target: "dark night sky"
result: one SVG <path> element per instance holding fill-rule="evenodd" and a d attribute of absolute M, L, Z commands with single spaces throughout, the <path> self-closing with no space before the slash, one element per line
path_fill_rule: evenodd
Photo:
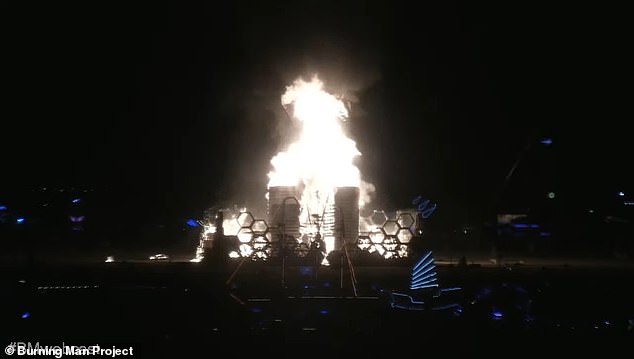
<path fill-rule="evenodd" d="M 624 105 L 631 81 L 623 10 L 575 3 L 569 6 L 533 2 L 511 5 L 504 2 L 436 2 L 420 3 L 388 1 L 385 6 L 354 2 L 307 1 L 301 7 L 290 2 L 239 2 L 224 6 L 210 1 L 206 6 L 156 3 L 145 5 L 28 5 L 15 2 L 2 4 L 2 135 L 4 196 L 35 185 L 87 185 L 106 193 L 104 201 L 122 210 L 141 209 L 150 216 L 194 216 L 218 202 L 250 201 L 263 198 L 270 157 L 277 152 L 283 127 L 279 97 L 291 80 L 317 72 L 327 85 L 355 100 L 349 131 L 363 154 L 359 164 L 365 179 L 377 186 L 377 203 L 395 207 L 405 206 L 418 194 L 434 199 L 447 216 L 476 220 L 494 196 L 512 164 L 527 143 L 548 135 L 555 143 L 548 149 L 534 148 L 519 168 L 510 189 L 520 199 L 551 188 L 575 203 L 631 186 L 630 132 L 623 127 L 631 115 Z"/>

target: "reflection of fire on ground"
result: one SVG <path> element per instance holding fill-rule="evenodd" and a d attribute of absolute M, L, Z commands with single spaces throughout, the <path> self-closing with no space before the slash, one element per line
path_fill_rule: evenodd
<path fill-rule="evenodd" d="M 348 117 L 348 110 L 341 99 L 325 91 L 323 83 L 315 76 L 309 82 L 299 79 L 289 86 L 280 100 L 288 116 L 302 125 L 298 139 L 271 159 L 272 170 L 268 175 L 267 207 L 266 220 L 255 217 L 245 209 L 225 213 L 223 225 L 224 235 L 236 236 L 238 249 L 230 253 L 230 257 L 250 257 L 254 259 L 266 259 L 275 254 L 281 242 L 283 248 L 291 247 L 294 255 L 304 256 L 320 237 L 325 245 L 324 254 L 350 246 L 389 258 L 408 256 L 408 244 L 417 232 L 415 227 L 420 224 L 415 210 L 399 212 L 394 218 L 374 215 L 367 218 L 360 217 L 360 210 L 369 203 L 374 186 L 362 180 L 360 172 L 354 161 L 360 154 L 355 142 L 346 135 L 343 126 Z M 194 261 L 200 261 L 205 250 L 213 245 L 213 239 L 216 229 L 212 220 L 204 226 L 201 242 Z"/>

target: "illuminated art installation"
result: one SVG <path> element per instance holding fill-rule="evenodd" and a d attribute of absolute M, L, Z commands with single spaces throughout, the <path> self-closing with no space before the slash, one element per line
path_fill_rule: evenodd
<path fill-rule="evenodd" d="M 416 209 L 398 212 L 390 218 L 380 210 L 368 218 L 360 217 L 360 210 L 369 203 L 374 186 L 362 180 L 360 171 L 354 162 L 361 154 L 353 140 L 346 135 L 343 125 L 348 120 L 348 109 L 341 98 L 327 92 L 322 81 L 316 76 L 309 81 L 299 79 L 289 86 L 281 97 L 281 104 L 291 120 L 298 123 L 300 130 L 296 140 L 271 159 L 272 170 L 268 174 L 266 218 L 257 218 L 245 208 L 238 211 L 227 211 L 224 216 L 223 235 L 233 237 L 235 248 L 229 253 L 230 257 L 248 257 L 254 260 L 266 260 L 281 254 L 304 258 L 313 248 L 321 251 L 324 256 L 323 264 L 327 264 L 326 256 L 334 250 L 355 250 L 378 254 L 384 258 L 403 258 L 409 255 L 409 242 L 421 233 L 421 219 Z M 211 220 L 203 226 L 202 237 L 193 262 L 203 259 L 204 251 L 212 246 L 216 230 L 215 223 Z"/>

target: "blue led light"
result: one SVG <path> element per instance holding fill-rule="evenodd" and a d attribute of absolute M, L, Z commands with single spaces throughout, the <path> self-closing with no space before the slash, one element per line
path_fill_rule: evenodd
<path fill-rule="evenodd" d="M 438 288 L 438 284 L 429 284 L 427 285 L 423 285 L 411 286 L 408 288 L 413 290 L 416 289 L 435 288 Z"/>
<path fill-rule="evenodd" d="M 428 199 L 424 199 L 417 205 L 417 209 L 422 212 L 424 210 L 429 206 L 430 201 Z"/>
<path fill-rule="evenodd" d="M 436 278 L 435 278 L 437 274 L 436 272 L 433 272 L 423 277 L 416 278 L 412 280 L 412 285 L 415 285 L 420 283 L 424 281 L 431 280 L 436 280 Z"/>
<path fill-rule="evenodd" d="M 435 265 L 431 265 L 430 267 L 426 269 L 422 272 L 414 275 L 412 275 L 412 281 L 416 281 L 424 277 L 426 278 L 426 276 L 430 271 L 435 269 L 436 268 Z M 431 272 L 434 274 L 435 274 L 435 272 Z"/>
<path fill-rule="evenodd" d="M 3 211 L 8 209 L 9 208 L 3 205 L 0 205 L 0 211 Z"/>
<path fill-rule="evenodd" d="M 70 221 L 74 223 L 80 223 L 84 221 L 85 217 L 86 216 L 69 216 Z"/>
<path fill-rule="evenodd" d="M 392 297 L 397 296 L 404 297 L 408 299 L 411 304 L 423 305 L 426 302 L 422 301 L 418 301 L 414 300 L 411 296 L 404 294 L 396 292 L 393 292 L 391 293 Z"/>
<path fill-rule="evenodd" d="M 427 264 L 426 264 L 418 269 L 412 273 L 412 276 L 415 277 L 423 275 L 429 271 L 430 270 L 435 268 L 435 265 L 431 263 L 433 263 L 433 259 L 430 259 Z"/>
<path fill-rule="evenodd" d="M 433 257 L 430 257 L 431 253 L 430 251 L 425 257 L 418 261 L 412 270 L 414 272 L 418 271 L 420 269 L 425 267 L 430 264 L 433 260 Z"/>
<path fill-rule="evenodd" d="M 192 219 L 188 219 L 186 222 L 187 225 L 191 227 L 198 227 L 200 226 L 198 222 L 196 220 Z"/>
<path fill-rule="evenodd" d="M 432 287 L 438 287 L 438 284 L 431 284 L 437 281 L 436 275 L 438 273 L 431 271 L 435 269 L 434 259 L 432 255 L 432 251 L 428 251 L 422 258 L 417 261 L 412 270 L 412 274 L 410 284 L 410 289 L 420 289 Z"/>
<path fill-rule="evenodd" d="M 547 145 L 547 146 L 552 144 L 552 142 L 553 142 L 551 138 L 545 138 L 540 141 L 540 142 L 545 145 Z"/>
<path fill-rule="evenodd" d="M 448 288 L 445 288 L 441 289 L 441 293 L 442 292 L 459 291 L 463 289 L 460 287 L 452 287 Z"/>
<path fill-rule="evenodd" d="M 430 217 L 438 206 L 435 203 L 430 206 L 430 200 L 426 199 L 419 195 L 412 202 L 412 204 L 417 205 L 418 212 L 422 214 L 422 217 L 426 219 Z"/>
<path fill-rule="evenodd" d="M 22 319 L 26 319 L 30 317 L 31 316 L 30 312 L 26 312 L 22 314 L 21 317 Z"/>
<path fill-rule="evenodd" d="M 421 212 L 423 218 L 426 219 L 430 217 L 436 209 L 438 205 L 434 204 L 433 205 L 431 208 L 427 208 L 427 209 Z"/>
<path fill-rule="evenodd" d="M 437 279 L 435 278 L 427 281 L 415 283 L 412 283 L 410 286 L 411 289 L 422 288 L 426 287 L 428 285 L 432 285 L 431 283 L 433 283 L 437 281 Z M 438 286 L 438 284 L 433 284 L 433 285 Z"/>
<path fill-rule="evenodd" d="M 430 283 L 437 280 L 436 275 L 436 273 L 433 273 L 433 274 L 424 278 L 420 278 L 412 281 L 411 284 L 413 286 Z"/>
<path fill-rule="evenodd" d="M 25 219 L 25 218 L 20 217 L 22 218 L 17 218 L 16 221 L 17 224 L 21 224 L 24 223 Z"/>
<path fill-rule="evenodd" d="M 322 309 L 321 311 L 320 309 L 320 314 L 325 315 L 329 313 L 328 310 L 324 309 Z"/>
<path fill-rule="evenodd" d="M 426 255 L 421 258 L 414 267 L 413 271 L 414 270 L 415 272 L 430 255 L 431 257 L 432 252 L 430 251 L 426 253 Z"/>
<path fill-rule="evenodd" d="M 491 313 L 493 318 L 496 319 L 501 319 L 503 317 L 503 313 L 499 311 L 494 311 Z"/>
<path fill-rule="evenodd" d="M 414 290 L 417 289 L 424 289 L 428 288 L 437 287 L 440 285 L 436 284 L 430 284 L 430 285 L 412 286 L 410 286 L 410 289 Z"/>
<path fill-rule="evenodd" d="M 453 304 L 442 305 L 444 306 L 433 307 L 432 310 L 438 311 L 445 310 L 453 308 L 460 307 L 460 305 L 456 303 L 451 303 Z M 460 311 L 461 314 L 461 309 L 459 309 Z"/>
<path fill-rule="evenodd" d="M 313 268 L 309 266 L 301 266 L 300 269 L 300 273 L 304 276 L 312 276 L 313 272 Z"/>
<path fill-rule="evenodd" d="M 80 202 L 81 200 L 80 198 L 76 198 L 71 201 L 71 202 L 75 204 Z"/>

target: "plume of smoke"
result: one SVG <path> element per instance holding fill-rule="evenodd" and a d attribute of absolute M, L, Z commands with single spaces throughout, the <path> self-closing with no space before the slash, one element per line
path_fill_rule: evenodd
<path fill-rule="evenodd" d="M 375 186 L 371 183 L 361 180 L 360 184 L 359 193 L 359 204 L 361 208 L 365 207 L 367 204 L 371 203 L 374 198 L 374 195 L 376 190 Z"/>

